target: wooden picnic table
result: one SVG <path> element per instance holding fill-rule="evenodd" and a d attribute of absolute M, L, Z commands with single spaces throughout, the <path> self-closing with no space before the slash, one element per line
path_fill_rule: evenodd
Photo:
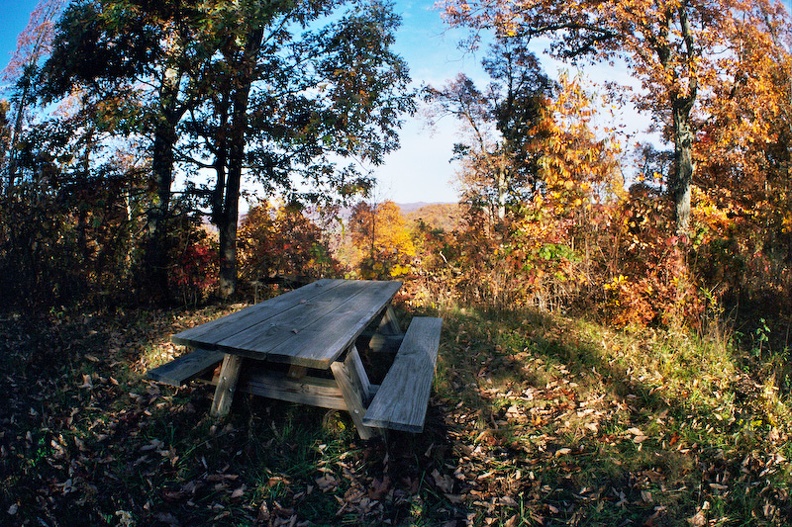
<path fill-rule="evenodd" d="M 280 400 L 349 411 L 362 439 L 371 437 L 378 428 L 391 428 L 416 432 L 422 430 L 440 337 L 440 318 L 415 317 L 406 335 L 402 334 L 390 303 L 401 286 L 398 281 L 367 281 L 323 279 L 205 324 L 180 332 L 172 337 L 172 342 L 190 347 L 195 351 L 147 373 L 151 379 L 179 385 L 214 367 L 222 359 L 220 370 L 211 380 L 217 386 L 210 414 L 221 417 L 228 413 L 236 391 L 244 391 Z M 370 383 L 356 346 L 357 339 L 373 324 L 380 339 L 395 339 L 401 344 L 395 360 L 381 387 Z M 405 389 L 415 392 L 415 397 L 402 397 Z"/>

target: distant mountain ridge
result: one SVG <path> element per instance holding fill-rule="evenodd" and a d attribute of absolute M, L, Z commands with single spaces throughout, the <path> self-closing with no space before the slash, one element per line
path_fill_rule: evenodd
<path fill-rule="evenodd" d="M 432 226 L 446 230 L 450 230 L 457 226 L 462 218 L 461 208 L 458 203 L 442 202 L 412 202 L 410 203 L 396 203 L 408 222 L 418 221 L 419 219 Z M 348 221 L 352 213 L 352 207 L 345 207 L 339 210 L 339 216 L 344 222 Z M 208 216 L 206 216 L 203 221 L 205 228 L 216 231 L 215 226 L 210 223 Z M 248 214 L 242 213 L 239 218 L 240 225 Z"/>
<path fill-rule="evenodd" d="M 437 205 L 451 205 L 451 203 L 439 202 L 414 202 L 410 203 L 397 203 L 401 210 L 403 214 L 407 214 L 428 206 Z"/>
<path fill-rule="evenodd" d="M 421 221 L 430 227 L 448 232 L 455 230 L 462 224 L 464 216 L 464 209 L 459 203 L 417 203 L 415 204 L 399 205 L 402 209 L 403 214 L 409 223 Z M 407 206 L 412 209 L 407 211 Z"/>

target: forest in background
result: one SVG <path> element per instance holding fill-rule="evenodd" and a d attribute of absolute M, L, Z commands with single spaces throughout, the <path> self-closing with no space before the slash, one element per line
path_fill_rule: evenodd
<path fill-rule="evenodd" d="M 449 26 L 468 28 L 489 80 L 483 84 L 463 73 L 439 86 L 411 87 L 408 66 L 392 49 L 399 20 L 388 3 L 361 1 L 277 2 L 241 1 L 41 0 L 5 74 L 12 84 L 0 106 L 0 385 L 9 400 L 0 410 L 1 513 L 14 524 L 71 525 L 69 510 L 80 510 L 97 525 L 259 524 L 530 525 L 672 525 L 785 524 L 789 517 L 792 364 L 788 363 L 792 296 L 792 47 L 789 15 L 781 3 L 762 0 L 486 1 L 449 0 L 440 4 Z M 174 332 L 319 277 L 401 280 L 400 314 L 439 313 L 445 324 L 427 435 L 380 445 L 356 442 L 343 416 L 326 416 L 259 401 L 246 400 L 225 425 L 210 421 L 200 387 L 173 390 L 142 381 L 144 372 L 179 353 L 167 339 Z M 372 200 L 370 171 L 398 146 L 400 120 L 419 109 L 431 120 L 453 117 L 462 135 L 450 156 L 459 161 L 460 202 L 404 214 L 394 202 Z M 528 44 L 541 37 L 555 56 L 579 67 L 612 61 L 623 63 L 641 88 L 592 85 L 581 72 L 550 78 Z M 610 117 L 627 103 L 649 115 L 664 144 L 633 144 Z M 252 204 L 241 217 L 240 199 Z"/>
<path fill-rule="evenodd" d="M 577 29 L 588 7 L 585 2 L 557 13 L 538 2 L 525 2 L 519 13 L 506 6 L 445 5 L 448 23 L 474 29 L 489 82 L 481 87 L 464 73 L 442 85 L 410 91 L 407 64 L 390 49 L 398 19 L 386 4 L 367 3 L 348 11 L 344 2 L 263 7 L 257 3 L 147 3 L 41 1 L 5 75 L 15 81 L 3 106 L 0 277 L 6 309 L 109 308 L 126 303 L 170 305 L 236 298 L 253 283 L 290 277 L 338 276 L 405 279 L 422 298 L 501 308 L 528 306 L 587 314 L 620 325 L 680 325 L 701 331 L 709 321 L 777 319 L 786 335 L 792 249 L 789 189 L 790 90 L 789 17 L 780 2 L 736 2 L 723 9 L 693 2 L 623 5 L 601 14 L 598 28 Z M 458 120 L 461 138 L 451 155 L 459 160 L 460 205 L 454 221 L 429 218 L 407 224 L 391 204 L 364 200 L 373 182 L 365 167 L 382 163 L 384 154 L 398 147 L 399 122 L 420 104 L 430 122 L 448 116 Z M 578 63 L 622 59 L 644 88 L 632 90 L 592 86 L 581 74 L 549 78 L 528 45 L 536 37 L 556 38 L 553 52 Z M 631 144 L 607 113 L 630 101 L 651 116 L 668 145 Z M 240 223 L 239 202 L 252 199 L 252 212 Z M 633 18 L 639 7 L 653 16 Z"/>

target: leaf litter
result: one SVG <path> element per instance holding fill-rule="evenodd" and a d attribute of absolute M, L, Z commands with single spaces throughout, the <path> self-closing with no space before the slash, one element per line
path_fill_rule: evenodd
<path fill-rule="evenodd" d="M 168 340 L 169 334 L 220 315 L 214 307 L 189 313 L 142 311 L 103 318 L 80 317 L 57 324 L 3 321 L 1 386 L 8 402 L 0 410 L 1 523 L 12 525 L 241 525 L 293 526 L 349 524 L 370 525 L 719 525 L 742 520 L 761 525 L 783 525 L 790 516 L 789 484 L 790 424 L 785 396 L 769 389 L 765 380 L 736 368 L 723 375 L 701 370 L 696 383 L 673 380 L 674 372 L 658 364 L 669 357 L 647 360 L 645 347 L 656 345 L 649 339 L 636 346 L 626 336 L 574 325 L 569 319 L 509 320 L 447 315 L 436 386 L 423 435 L 391 434 L 386 441 L 360 441 L 346 415 L 240 396 L 228 421 L 218 423 L 207 416 L 212 390 L 199 384 L 177 389 L 143 381 L 144 372 L 180 353 Z"/>

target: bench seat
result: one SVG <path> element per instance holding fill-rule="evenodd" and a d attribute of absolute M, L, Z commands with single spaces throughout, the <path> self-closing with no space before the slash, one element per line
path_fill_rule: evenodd
<path fill-rule="evenodd" d="M 211 369 L 224 359 L 224 352 L 202 349 L 196 349 L 191 352 L 177 358 L 172 361 L 150 370 L 146 374 L 147 378 L 155 381 L 174 386 L 181 386 Z"/>
<path fill-rule="evenodd" d="M 411 322 L 395 357 L 393 364 L 380 385 L 363 418 L 364 426 L 418 433 L 423 431 L 428 402 L 435 370 L 440 338 L 442 319 L 430 317 L 414 317 Z"/>

